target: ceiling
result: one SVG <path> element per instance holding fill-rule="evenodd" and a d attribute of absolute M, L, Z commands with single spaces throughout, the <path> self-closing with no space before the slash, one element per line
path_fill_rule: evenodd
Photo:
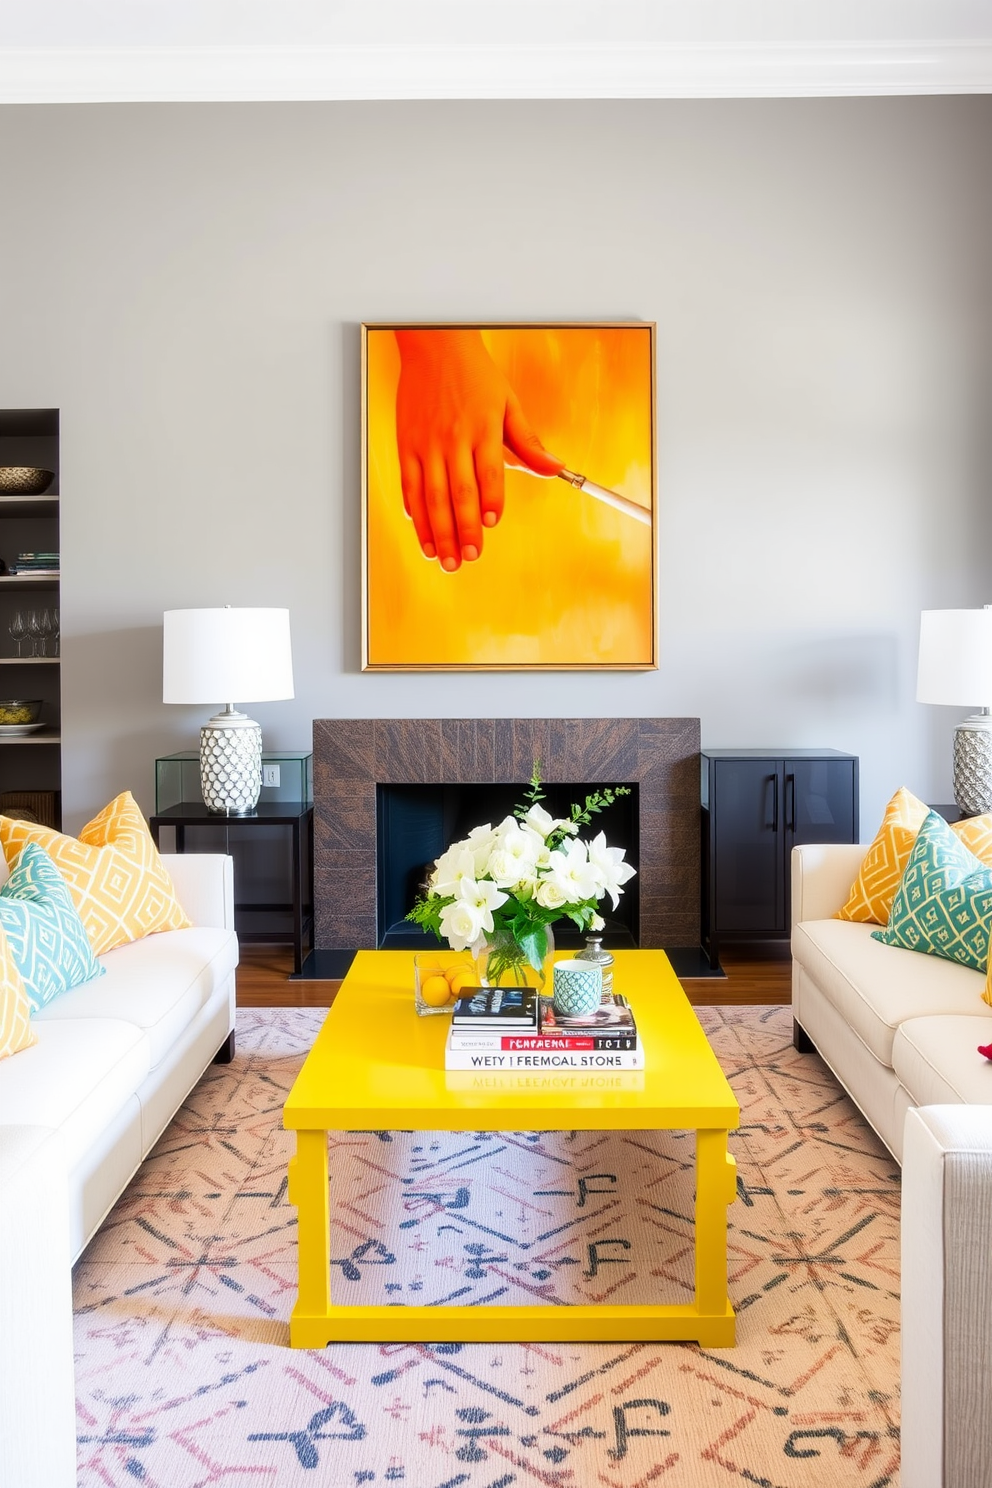
<path fill-rule="evenodd" d="M 484 98 L 774 97 L 867 94 L 980 93 L 992 91 L 992 0 L 0 0 L 0 103 L 46 102 Z"/>

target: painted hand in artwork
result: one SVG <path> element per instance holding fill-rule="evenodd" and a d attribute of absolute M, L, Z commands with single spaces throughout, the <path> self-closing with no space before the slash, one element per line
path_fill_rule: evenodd
<path fill-rule="evenodd" d="M 504 448 L 537 475 L 556 476 L 565 463 L 547 451 L 528 421 L 512 388 L 489 354 L 478 331 L 469 329 L 396 330 L 401 366 L 396 405 L 397 442 L 404 505 L 425 557 L 438 560 L 442 569 L 451 573 L 482 555 L 484 529 L 498 524 L 504 507 Z"/>

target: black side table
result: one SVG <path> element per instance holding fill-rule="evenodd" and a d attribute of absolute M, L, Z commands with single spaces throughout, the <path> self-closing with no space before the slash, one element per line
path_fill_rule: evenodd
<path fill-rule="evenodd" d="M 154 843 L 158 846 L 161 827 L 172 827 L 175 832 L 175 849 L 178 854 L 185 852 L 185 831 L 186 827 L 211 828 L 284 826 L 290 828 L 292 836 L 292 903 L 235 903 L 235 911 L 291 911 L 293 919 L 294 974 L 299 974 L 303 967 L 305 938 L 312 951 L 313 931 L 312 903 L 304 903 L 304 896 L 309 890 L 312 901 L 313 827 L 314 809 L 312 803 L 294 802 L 260 802 L 252 815 L 228 816 L 209 812 L 203 802 L 182 802 L 150 817 L 149 824 Z M 285 939 L 279 932 L 253 931 L 238 935 L 246 942 L 273 942 Z"/>

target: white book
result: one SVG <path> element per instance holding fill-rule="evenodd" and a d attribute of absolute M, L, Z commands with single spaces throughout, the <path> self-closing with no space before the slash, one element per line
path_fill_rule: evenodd
<path fill-rule="evenodd" d="M 464 1070 L 483 1073 L 495 1073 L 507 1071 L 547 1072 L 643 1070 L 645 1065 L 643 1048 L 627 1051 L 474 1051 L 447 1048 L 445 1052 L 445 1068 L 449 1070 Z"/>

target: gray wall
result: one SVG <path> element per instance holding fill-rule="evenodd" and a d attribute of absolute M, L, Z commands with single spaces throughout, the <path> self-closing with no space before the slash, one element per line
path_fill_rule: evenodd
<path fill-rule="evenodd" d="M 914 702 L 917 613 L 925 605 L 980 605 L 990 593 L 992 225 L 992 98 L 842 100 L 32 107 L 0 109 L 2 405 L 61 407 L 65 806 L 70 829 L 126 784 L 150 809 L 154 755 L 194 745 L 201 710 L 160 704 L 160 627 L 163 608 L 228 603 L 291 606 L 297 674 L 295 702 L 252 706 L 271 748 L 307 745 L 314 716 L 700 715 L 704 745 L 829 745 L 861 754 L 865 829 L 900 782 L 933 799 L 949 799 L 950 711 Z M 363 319 L 647 318 L 658 321 L 661 666 L 655 673 L 362 676 L 359 670 L 359 324 Z"/>

